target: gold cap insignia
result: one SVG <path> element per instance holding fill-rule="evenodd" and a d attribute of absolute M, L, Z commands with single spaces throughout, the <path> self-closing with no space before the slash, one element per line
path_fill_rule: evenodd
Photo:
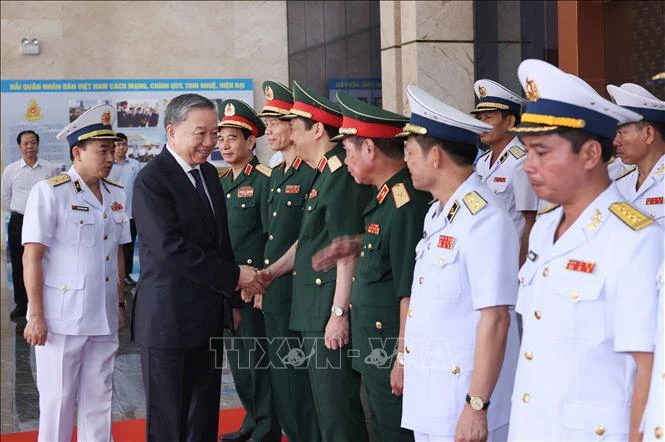
<path fill-rule="evenodd" d="M 107 111 L 103 113 L 101 119 L 101 123 L 105 125 L 110 125 L 111 121 L 111 116 L 110 111 Z"/>
<path fill-rule="evenodd" d="M 25 117 L 27 121 L 36 121 L 42 118 L 41 109 L 36 100 L 34 99 L 30 99 L 28 105 L 26 112 Z"/>
<path fill-rule="evenodd" d="M 485 87 L 481 85 L 479 85 L 479 94 L 481 98 L 485 98 L 487 95 L 487 91 Z"/>
<path fill-rule="evenodd" d="M 266 99 L 266 100 L 270 101 L 274 99 L 274 96 L 272 88 L 270 86 L 266 86 L 264 91 Z"/>
<path fill-rule="evenodd" d="M 232 103 L 228 103 L 225 107 L 224 114 L 226 116 L 231 116 L 235 115 L 235 108 L 233 104 Z"/>
<path fill-rule="evenodd" d="M 527 99 L 530 101 L 535 101 L 539 99 L 540 97 L 537 86 L 534 80 L 527 77 L 526 82 L 526 87 Z"/>

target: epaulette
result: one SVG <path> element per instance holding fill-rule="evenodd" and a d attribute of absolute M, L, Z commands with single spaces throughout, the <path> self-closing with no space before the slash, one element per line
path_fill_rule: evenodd
<path fill-rule="evenodd" d="M 523 149 L 516 145 L 515 145 L 511 147 L 510 146 L 509 152 L 517 159 L 523 158 L 522 157 L 526 154 Z"/>
<path fill-rule="evenodd" d="M 632 229 L 638 231 L 654 222 L 652 218 L 644 214 L 626 202 L 616 202 L 609 205 L 609 210 L 621 220 L 625 224 Z"/>
<path fill-rule="evenodd" d="M 272 172 L 272 169 L 267 166 L 264 165 L 260 163 L 255 166 L 255 169 L 264 175 L 268 177 L 270 177 Z"/>
<path fill-rule="evenodd" d="M 330 169 L 331 173 L 333 173 L 343 166 L 341 160 L 336 156 L 338 155 L 334 155 L 328 159 L 327 164 Z"/>
<path fill-rule="evenodd" d="M 463 201 L 470 212 L 474 215 L 483 209 L 487 205 L 487 201 L 482 198 L 476 191 L 472 191 L 463 196 Z"/>
<path fill-rule="evenodd" d="M 102 178 L 102 179 L 104 182 L 120 188 L 124 188 L 124 186 L 117 182 L 109 179 L 107 178 Z"/>
<path fill-rule="evenodd" d="M 62 173 L 64 174 L 59 174 L 47 179 L 48 184 L 52 186 L 53 187 L 55 187 L 68 182 L 71 181 L 71 177 L 67 174 Z"/>
<path fill-rule="evenodd" d="M 396 207 L 399 208 L 409 203 L 410 201 L 410 197 L 408 191 L 406 187 L 403 183 L 398 183 L 391 187 L 392 194 L 395 202 Z"/>
<path fill-rule="evenodd" d="M 560 206 L 559 204 L 549 204 L 537 212 L 537 215 L 542 215 L 550 212 L 554 210 Z"/>
<path fill-rule="evenodd" d="M 633 167 L 625 171 L 618 175 L 615 179 L 615 181 L 617 181 L 632 173 L 634 171 L 638 169 L 636 168 L 638 167 L 634 166 Z"/>

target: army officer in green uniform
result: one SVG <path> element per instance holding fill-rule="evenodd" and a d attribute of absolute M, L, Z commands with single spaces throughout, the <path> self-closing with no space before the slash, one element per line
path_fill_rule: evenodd
<path fill-rule="evenodd" d="M 348 170 L 357 182 L 374 186 L 378 192 L 365 209 L 363 216 L 364 234 L 348 240 L 346 251 L 360 256 L 356 266 L 351 293 L 352 346 L 359 356 L 353 359 L 353 368 L 362 374 L 369 402 L 381 441 L 413 441 L 413 432 L 400 427 L 402 410 L 403 360 L 399 356 L 403 350 L 404 327 L 408 311 L 415 256 L 415 247 L 421 237 L 423 220 L 432 195 L 414 189 L 409 172 L 404 161 L 404 142 L 394 138 L 409 120 L 405 117 L 367 104 L 343 92 L 338 92 L 337 99 L 343 114 L 343 124 L 336 139 L 343 139 Z M 343 242 L 334 241 L 335 245 L 316 255 L 313 262 L 315 268 L 326 268 L 343 255 Z"/>
<path fill-rule="evenodd" d="M 260 163 L 254 155 L 256 139 L 264 134 L 266 127 L 250 106 L 240 100 L 230 99 L 221 104 L 224 114 L 219 124 L 219 149 L 224 160 L 230 165 L 230 169 L 220 180 L 227 199 L 227 212 L 230 238 L 236 262 L 260 268 L 263 261 L 263 254 L 268 235 L 268 223 L 267 202 L 271 169 Z M 241 321 L 231 346 L 227 346 L 228 358 L 238 395 L 246 411 L 246 415 L 239 431 L 222 435 L 222 441 L 247 440 L 250 436 L 255 440 L 279 440 L 281 433 L 276 416 L 271 392 L 266 350 L 267 342 L 262 313 L 248 304 L 241 311 Z"/>
<path fill-rule="evenodd" d="M 298 241 L 286 254 L 260 275 L 269 279 L 293 271 L 293 293 L 290 324 L 291 329 L 298 332 L 303 339 L 303 361 L 298 361 L 307 366 L 314 397 L 316 414 L 323 440 L 332 442 L 343 441 L 365 441 L 367 437 L 364 415 L 359 395 L 360 376 L 352 370 L 349 354 L 350 331 L 348 310 L 355 257 L 338 261 L 336 267 L 326 271 L 313 271 L 311 259 L 314 254 L 330 244 L 333 239 L 362 233 L 362 213 L 372 196 L 372 188 L 357 184 L 347 172 L 344 163 L 345 154 L 343 147 L 331 141 L 342 124 L 342 115 L 336 104 L 294 82 L 294 104 L 287 118 L 291 119 L 292 139 L 299 155 L 305 160 L 317 165 L 318 175 L 308 192 Z"/>
<path fill-rule="evenodd" d="M 289 113 L 293 103 L 292 91 L 285 85 L 272 81 L 267 81 L 262 84 L 266 100 L 260 115 L 266 126 L 266 136 L 271 150 L 282 153 L 284 161 L 272 169 L 268 202 L 268 240 L 265 247 L 264 262 L 274 262 L 284 254 L 297 240 L 302 218 L 304 200 L 317 174 L 316 169 L 298 156 L 291 138 L 290 122 L 279 118 Z M 255 295 L 255 304 L 263 309 L 266 332 L 269 341 L 268 350 L 271 364 L 270 373 L 273 396 L 280 425 L 290 442 L 315 442 L 320 440 L 318 425 L 314 409 L 313 397 L 306 369 L 290 364 L 291 350 L 300 348 L 299 339 L 294 332 L 289 331 L 292 291 L 292 273 L 288 272 L 277 279 L 266 289 L 265 296 Z"/>

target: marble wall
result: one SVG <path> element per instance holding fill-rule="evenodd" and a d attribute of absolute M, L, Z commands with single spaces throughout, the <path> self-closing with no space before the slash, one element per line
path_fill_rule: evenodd
<path fill-rule="evenodd" d="M 254 103 L 260 106 L 264 100 L 260 86 L 267 79 L 288 83 L 287 22 L 285 1 L 159 1 L 2 1 L 1 6 L 1 32 L 0 71 L 3 79 L 182 78 L 249 77 L 255 81 Z M 27 56 L 19 54 L 20 42 L 23 37 L 40 39 L 41 55 Z M 266 163 L 271 154 L 262 142 L 259 146 L 259 155 Z"/>
<path fill-rule="evenodd" d="M 415 84 L 461 110 L 471 110 L 474 104 L 473 84 L 474 80 L 474 54 L 473 3 L 469 1 L 382 1 L 380 6 L 381 22 L 381 44 L 383 103 L 386 109 L 408 114 L 408 101 L 405 95 L 405 85 Z"/>

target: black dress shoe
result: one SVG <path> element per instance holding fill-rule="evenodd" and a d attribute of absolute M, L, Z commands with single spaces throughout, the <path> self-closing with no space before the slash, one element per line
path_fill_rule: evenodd
<path fill-rule="evenodd" d="M 252 432 L 253 431 L 249 429 L 244 429 L 242 428 L 233 432 L 222 434 L 219 438 L 221 442 L 245 442 L 250 439 Z"/>
<path fill-rule="evenodd" d="M 131 276 L 132 275 L 126 275 L 125 278 L 125 284 L 131 286 L 137 285 L 136 284 L 136 280 L 135 282 Z"/>
<path fill-rule="evenodd" d="M 25 305 L 17 305 L 10 314 L 10 318 L 12 319 L 16 319 L 21 317 L 25 317 L 25 316 L 27 312 L 27 306 Z"/>

